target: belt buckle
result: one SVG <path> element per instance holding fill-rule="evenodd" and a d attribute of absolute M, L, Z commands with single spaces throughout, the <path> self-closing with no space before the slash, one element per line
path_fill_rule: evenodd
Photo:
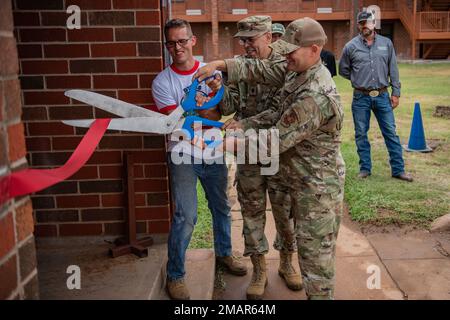
<path fill-rule="evenodd" d="M 369 96 L 374 97 L 380 96 L 378 95 L 381 93 L 377 90 L 372 90 L 369 92 Z"/>

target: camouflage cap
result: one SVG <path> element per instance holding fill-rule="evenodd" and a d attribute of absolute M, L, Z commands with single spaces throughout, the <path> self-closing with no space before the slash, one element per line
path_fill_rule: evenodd
<path fill-rule="evenodd" d="M 272 20 L 270 16 L 251 16 L 241 20 L 237 24 L 238 32 L 233 37 L 251 37 L 259 35 L 271 31 Z"/>
<path fill-rule="evenodd" d="M 305 18 L 297 19 L 288 25 L 284 34 L 281 39 L 275 42 L 270 45 L 274 50 L 283 55 L 291 53 L 301 47 L 307 47 L 314 44 L 323 46 L 327 41 L 327 37 L 322 26 L 315 20 L 307 17 Z"/>
<path fill-rule="evenodd" d="M 273 25 L 272 23 L 272 34 L 277 33 L 281 34 L 282 36 L 285 32 L 285 28 L 282 24 L 278 23 L 274 23 Z"/>

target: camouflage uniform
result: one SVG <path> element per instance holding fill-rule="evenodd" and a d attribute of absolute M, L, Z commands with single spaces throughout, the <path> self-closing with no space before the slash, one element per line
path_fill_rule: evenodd
<path fill-rule="evenodd" d="M 261 167 L 257 164 L 237 164 L 236 180 L 238 197 L 241 208 L 244 223 L 243 232 L 245 239 L 245 246 L 244 257 L 255 253 L 265 254 L 269 251 L 268 242 L 264 232 L 266 220 L 266 195 L 268 191 L 277 231 L 276 238 L 273 245 L 276 250 L 291 253 L 296 251 L 293 219 L 290 219 L 291 209 L 289 191 L 288 187 L 278 175 L 272 176 L 261 175 Z M 234 113 L 234 119 L 239 121 L 256 115 L 266 110 L 279 108 L 279 98 L 280 88 L 269 85 L 254 84 L 250 85 L 242 81 L 235 84 L 230 84 L 225 87 L 225 93 L 219 108 L 223 115 L 229 115 Z M 241 23 L 254 23 L 262 29 L 266 23 L 270 31 L 271 20 L 268 16 L 253 16 L 242 20 L 238 24 L 238 29 Z M 271 61 L 286 60 L 282 56 L 273 51 L 268 58 Z M 242 56 L 237 58 L 243 62 L 246 57 Z"/>
<path fill-rule="evenodd" d="M 345 166 L 340 151 L 340 135 L 343 118 L 343 109 L 334 82 L 325 66 L 320 61 L 302 73 L 288 72 L 281 72 L 277 65 L 285 63 L 281 61 L 239 60 L 226 60 L 229 79 L 231 83 L 241 81 L 252 83 L 272 84 L 282 88 L 280 97 L 281 105 L 279 112 L 281 116 L 275 127 L 279 132 L 280 174 L 289 184 L 294 216 L 296 223 L 296 234 L 301 270 L 309 299 L 322 298 L 333 298 L 334 288 L 336 240 L 342 211 Z M 286 31 L 283 42 L 271 44 L 274 49 L 282 48 L 292 43 L 297 43 L 305 24 L 319 24 L 311 19 L 305 18 L 293 21 Z M 254 123 L 258 123 L 260 116 L 265 123 L 264 113 L 253 118 Z M 293 51 L 291 46 L 289 52 Z"/>

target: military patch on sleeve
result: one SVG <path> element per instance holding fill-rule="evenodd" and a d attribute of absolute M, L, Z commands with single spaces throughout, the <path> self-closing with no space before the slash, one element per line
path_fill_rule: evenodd
<path fill-rule="evenodd" d="M 298 116 L 294 109 L 289 109 L 291 110 L 287 110 L 283 115 L 281 119 L 281 123 L 284 127 L 288 127 L 294 123 L 298 122 Z"/>

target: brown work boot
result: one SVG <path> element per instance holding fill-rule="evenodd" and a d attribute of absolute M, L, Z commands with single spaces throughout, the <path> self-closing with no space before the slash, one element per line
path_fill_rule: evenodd
<path fill-rule="evenodd" d="M 292 253 L 285 253 L 280 251 L 280 263 L 278 271 L 279 276 L 283 278 L 288 288 L 295 291 L 301 290 L 303 288 L 302 283 L 301 277 L 299 273 L 297 273 L 292 264 Z"/>
<path fill-rule="evenodd" d="M 413 182 L 413 179 L 409 174 L 403 173 L 402 174 L 394 176 L 394 175 L 391 177 L 398 179 L 409 182 Z"/>
<path fill-rule="evenodd" d="M 176 300 L 190 300 L 190 296 L 187 287 L 183 278 L 175 280 L 171 280 L 167 279 L 166 289 L 171 299 Z"/>
<path fill-rule="evenodd" d="M 233 256 L 226 256 L 224 257 L 216 257 L 216 259 L 217 263 L 225 267 L 227 271 L 231 274 L 238 276 L 243 276 L 247 274 L 247 269 L 246 265 Z"/>
<path fill-rule="evenodd" d="M 247 300 L 261 300 L 263 296 L 266 287 L 268 283 L 266 269 L 266 265 L 265 256 L 260 254 L 251 254 L 251 259 L 253 266 L 253 272 L 251 281 L 247 289 Z"/>
<path fill-rule="evenodd" d="M 364 179 L 368 178 L 371 174 L 371 173 L 366 171 L 362 171 L 358 174 L 358 178 L 360 179 Z"/>

